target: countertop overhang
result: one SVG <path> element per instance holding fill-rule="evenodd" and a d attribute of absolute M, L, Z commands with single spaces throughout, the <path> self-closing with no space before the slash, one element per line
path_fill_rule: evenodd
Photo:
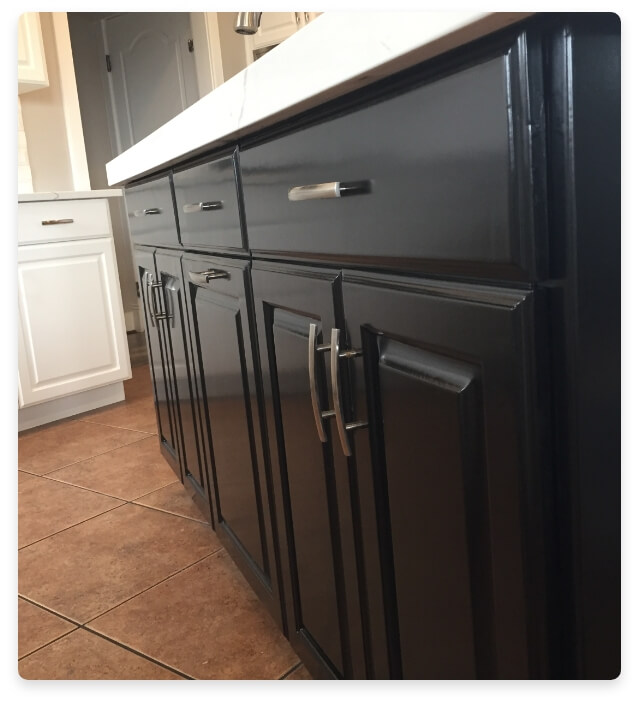
<path fill-rule="evenodd" d="M 109 185 L 119 185 L 163 169 L 214 148 L 222 147 L 259 130 L 300 113 L 522 20 L 535 13 L 484 13 L 463 11 L 443 12 L 326 12 L 255 62 L 212 91 L 142 140 L 105 165 Z"/>

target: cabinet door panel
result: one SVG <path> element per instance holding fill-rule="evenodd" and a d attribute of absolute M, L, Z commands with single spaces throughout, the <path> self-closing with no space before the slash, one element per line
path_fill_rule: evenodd
<path fill-rule="evenodd" d="M 103 238 L 94 240 L 31 245 L 18 248 L 19 402 L 21 407 L 43 402 L 117 382 L 130 377 L 130 364 L 112 238 Z"/>
<path fill-rule="evenodd" d="M 364 676 L 361 662 L 352 663 L 347 656 L 354 644 L 360 655 L 359 636 L 358 582 L 350 520 L 351 502 L 348 470 L 331 433 L 331 420 L 322 421 L 328 442 L 320 442 L 311 403 L 309 380 L 309 331 L 311 323 L 317 326 L 316 345 L 326 344 L 335 323 L 339 284 L 338 272 L 255 263 L 252 271 L 270 453 L 280 506 L 284 582 L 286 590 L 289 638 L 316 677 L 337 677 Z M 318 400 L 321 410 L 329 410 L 328 387 L 328 357 L 317 351 L 314 360 L 317 377 Z"/>
<path fill-rule="evenodd" d="M 180 439 L 182 472 L 185 486 L 201 509 L 208 515 L 210 511 L 205 475 L 205 469 L 199 441 L 199 419 L 193 375 L 193 368 L 181 268 L 181 254 L 156 250 L 155 257 L 158 282 L 162 284 L 161 293 L 162 312 L 158 324 L 159 330 L 164 342 L 175 403 L 175 413 Z"/>
<path fill-rule="evenodd" d="M 154 254 L 152 249 L 146 250 L 135 248 L 135 260 L 139 283 L 146 330 L 146 338 L 155 399 L 160 444 L 166 458 L 180 480 L 182 479 L 179 458 L 177 422 L 172 401 L 173 397 L 170 380 L 165 371 L 167 363 L 166 352 L 162 344 L 163 339 L 155 317 L 153 297 L 157 295 L 150 285 L 157 283 Z"/>
<path fill-rule="evenodd" d="M 261 426 L 253 360 L 253 339 L 247 297 L 250 301 L 250 283 L 247 262 L 230 259 L 183 255 L 184 280 L 188 291 L 188 309 L 194 348 L 196 378 L 201 399 L 205 434 L 209 443 L 208 451 L 211 463 L 214 516 L 217 532 L 255 589 L 261 594 L 277 621 L 281 620 L 275 560 L 270 520 L 270 481 L 265 470 L 261 436 Z M 205 272 L 214 272 L 223 275 L 206 282 Z"/>
<path fill-rule="evenodd" d="M 362 350 L 362 357 L 348 363 L 356 391 L 351 419 L 368 420 L 369 428 L 353 434 L 358 477 L 362 489 L 363 521 L 376 527 L 364 533 L 370 615 L 370 655 L 377 673 L 409 679 L 492 677 L 529 677 L 527 590 L 524 565 L 525 517 L 520 507 L 527 477 L 531 477 L 528 429 L 531 410 L 525 403 L 530 372 L 526 342 L 531 323 L 532 293 L 345 273 L 343 294 L 349 344 Z"/>

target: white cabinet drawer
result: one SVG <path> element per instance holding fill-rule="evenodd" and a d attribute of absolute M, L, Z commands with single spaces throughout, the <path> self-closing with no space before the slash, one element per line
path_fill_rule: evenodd
<path fill-rule="evenodd" d="M 83 200 L 71 200 L 43 201 L 18 203 L 18 244 L 28 244 L 83 239 L 112 236 L 111 223 L 107 199 L 87 199 Z"/>

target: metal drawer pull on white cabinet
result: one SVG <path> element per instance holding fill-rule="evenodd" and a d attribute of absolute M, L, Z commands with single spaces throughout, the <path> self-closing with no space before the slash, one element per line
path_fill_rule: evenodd
<path fill-rule="evenodd" d="M 223 201 L 210 201 L 208 202 L 204 202 L 184 204 L 182 207 L 184 213 L 203 212 L 219 210 L 223 208 Z"/>
<path fill-rule="evenodd" d="M 339 348 L 339 329 L 332 327 L 330 348 L 331 360 L 331 381 L 334 411 L 340 441 L 344 455 L 348 457 L 352 455 L 349 438 L 347 434 L 348 431 L 369 426 L 367 421 L 357 421 L 345 423 L 341 404 L 340 387 L 339 359 L 358 357 L 362 355 L 362 350 L 348 350 L 340 353 Z"/>
<path fill-rule="evenodd" d="M 332 182 L 291 187 L 288 192 L 288 199 L 291 201 L 298 201 L 320 199 L 329 199 L 370 193 L 371 189 L 371 185 L 370 181 L 344 182 L 336 181 Z"/>
<path fill-rule="evenodd" d="M 63 218 L 61 219 L 44 220 L 40 222 L 44 226 L 63 224 L 70 224 L 74 222 L 74 219 L 70 218 Z"/>
<path fill-rule="evenodd" d="M 212 269 L 204 272 L 189 272 L 189 276 L 192 282 L 198 285 L 208 284 L 211 280 L 218 279 L 229 279 L 230 277 L 229 273 L 223 270 L 218 270 Z"/>
<path fill-rule="evenodd" d="M 143 209 L 133 210 L 133 217 L 143 217 L 149 215 L 158 215 L 162 213 L 162 210 L 159 208 L 147 208 Z"/>
<path fill-rule="evenodd" d="M 317 329 L 317 324 L 310 324 L 309 328 L 308 349 L 308 358 L 309 376 L 310 392 L 312 409 L 320 441 L 323 443 L 327 443 L 327 437 L 323 425 L 323 420 L 335 416 L 335 410 L 320 411 L 319 395 L 316 371 L 316 352 L 322 352 L 329 351 L 332 347 L 328 344 L 316 345 Z"/>

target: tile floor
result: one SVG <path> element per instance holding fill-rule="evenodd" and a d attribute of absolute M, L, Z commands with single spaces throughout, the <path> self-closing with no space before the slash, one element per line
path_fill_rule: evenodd
<path fill-rule="evenodd" d="M 125 383 L 126 402 L 22 433 L 19 438 L 19 524 L 18 671 L 24 679 L 135 679 L 312 679 L 162 458 L 158 448 L 148 365 L 133 368 L 133 378 Z"/>

